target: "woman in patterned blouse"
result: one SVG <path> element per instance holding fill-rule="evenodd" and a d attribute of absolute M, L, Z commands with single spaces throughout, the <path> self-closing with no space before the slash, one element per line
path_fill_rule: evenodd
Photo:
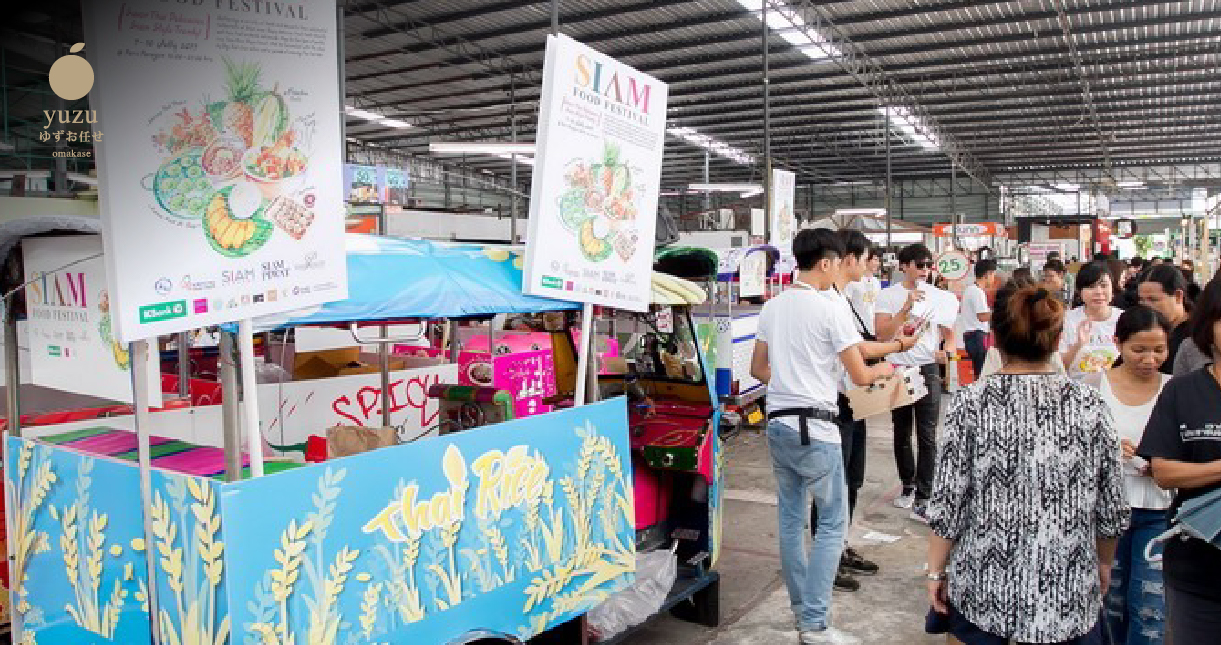
<path fill-rule="evenodd" d="M 1097 390 L 1048 369 L 1047 361 L 1057 349 L 1064 322 L 1064 306 L 1043 288 L 1007 286 L 998 296 L 992 320 L 995 342 L 1006 363 L 999 373 L 961 390 L 949 406 L 929 511 L 931 530 L 929 561 L 930 633 L 949 632 L 968 645 L 1003 645 L 1008 642 L 1082 645 L 1102 642 L 1101 605 L 1117 543 L 1129 520 L 1120 460 L 1120 442 L 1109 411 Z"/>

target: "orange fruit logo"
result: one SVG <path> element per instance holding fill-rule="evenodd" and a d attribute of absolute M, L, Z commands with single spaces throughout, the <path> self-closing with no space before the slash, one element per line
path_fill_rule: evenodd
<path fill-rule="evenodd" d="M 92 88 L 94 81 L 94 72 L 89 62 L 83 58 L 74 54 L 84 48 L 84 43 L 76 43 L 70 49 L 71 54 L 60 57 L 52 66 L 49 73 L 49 79 L 51 87 L 55 94 L 66 100 L 76 100 L 86 95 Z"/>

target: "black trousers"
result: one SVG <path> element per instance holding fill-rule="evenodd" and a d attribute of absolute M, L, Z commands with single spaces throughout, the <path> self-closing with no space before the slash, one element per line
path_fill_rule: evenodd
<path fill-rule="evenodd" d="M 1164 588 L 1168 614 L 1166 622 L 1168 641 L 1177 645 L 1185 645 L 1221 643 L 1221 588 L 1213 588 L 1211 594 L 1206 594 L 1210 589 L 1201 589 L 1179 580 L 1175 572 L 1187 563 L 1194 562 L 1193 553 L 1214 548 L 1206 543 L 1195 539 L 1184 541 L 1176 538 L 1167 543 L 1166 550 L 1165 584 Z"/>
<path fill-rule="evenodd" d="M 977 330 L 964 333 L 964 347 L 972 363 L 975 378 L 979 379 L 986 358 L 987 350 L 985 343 L 987 335 L 986 332 Z"/>
<path fill-rule="evenodd" d="M 894 451 L 898 473 L 905 489 L 914 488 L 917 501 L 930 499 L 936 459 L 936 430 L 938 424 L 942 385 L 937 363 L 920 366 L 920 371 L 924 378 L 928 394 L 913 404 L 891 410 L 894 436 Z M 913 454 L 912 435 L 915 429 L 917 455 Z"/>
<path fill-rule="evenodd" d="M 866 425 L 864 420 L 854 420 L 851 407 L 846 396 L 840 392 L 838 397 L 839 417 L 839 425 L 849 508 L 849 519 L 853 518 L 859 490 L 864 484 L 866 457 Z M 817 511 L 813 503 L 811 505 L 810 520 L 811 532 L 817 524 Z"/>

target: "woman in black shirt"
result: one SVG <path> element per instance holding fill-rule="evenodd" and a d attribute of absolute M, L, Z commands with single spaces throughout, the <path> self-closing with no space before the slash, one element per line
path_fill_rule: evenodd
<path fill-rule="evenodd" d="M 1137 453 L 1150 460 L 1154 478 L 1160 487 L 1178 490 L 1170 512 L 1171 519 L 1184 501 L 1221 488 L 1221 371 L 1217 368 L 1221 359 L 1221 279 L 1214 279 L 1205 288 L 1195 306 L 1190 324 L 1192 340 L 1214 360 L 1210 365 L 1185 375 L 1173 378 L 1164 388 L 1153 410 Z M 1164 567 L 1171 642 L 1190 645 L 1220 642 L 1221 638 L 1221 549 L 1196 538 L 1175 537 L 1165 546 Z"/>
<path fill-rule="evenodd" d="M 1140 278 L 1137 288 L 1140 304 L 1147 306 L 1162 314 L 1171 324 L 1171 333 L 1169 337 L 1169 353 L 1161 368 L 1162 373 L 1173 374 L 1174 360 L 1181 344 L 1190 335 L 1189 318 L 1190 302 L 1186 294 L 1187 283 L 1182 274 L 1176 267 L 1169 265 L 1158 265 Z"/>

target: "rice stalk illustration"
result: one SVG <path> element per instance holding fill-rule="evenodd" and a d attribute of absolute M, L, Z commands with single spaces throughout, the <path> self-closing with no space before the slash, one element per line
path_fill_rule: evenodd
<path fill-rule="evenodd" d="M 44 450 L 36 452 L 33 442 L 25 441 L 21 445 L 17 458 L 16 478 L 9 481 L 17 495 L 17 511 L 14 515 L 14 540 L 10 543 L 13 557 L 12 571 L 10 579 L 14 589 L 16 618 L 23 623 L 35 614 L 35 609 L 28 600 L 28 567 L 33 557 L 51 550 L 50 533 L 35 529 L 35 516 L 58 479 Z M 23 630 L 31 639 L 33 632 Z"/>
<path fill-rule="evenodd" d="M 379 598 L 382 587 L 382 583 L 374 583 L 367 586 L 363 598 L 361 606 L 362 612 L 360 619 L 363 635 L 366 640 L 371 640 L 373 636 L 373 631 L 376 625 L 379 603 Z"/>

